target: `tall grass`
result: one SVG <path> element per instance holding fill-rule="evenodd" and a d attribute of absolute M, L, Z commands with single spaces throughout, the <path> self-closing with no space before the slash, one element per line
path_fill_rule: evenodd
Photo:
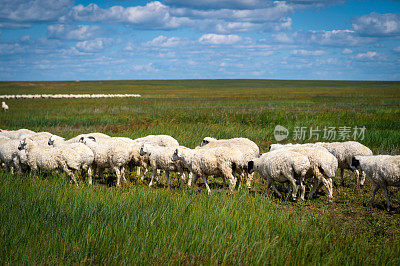
<path fill-rule="evenodd" d="M 177 192 L 164 189 L 151 190 L 142 186 L 137 186 L 124 190 L 101 187 L 72 187 L 66 180 L 56 176 L 43 179 L 28 177 L 16 178 L 11 175 L 3 174 L 0 190 L 0 225 L 0 262 L 5 263 L 129 263 L 189 263 L 198 264 L 231 263 L 303 264 L 311 262 L 325 264 L 391 264 L 395 265 L 399 263 L 399 239 L 370 238 L 370 232 L 361 230 L 355 234 L 346 234 L 347 228 L 333 223 L 322 214 L 327 211 L 322 205 L 320 213 L 312 212 L 300 204 L 294 208 L 287 204 L 266 199 L 259 194 L 251 195 L 243 190 L 230 195 L 223 191 L 215 192 L 210 196 L 203 192 Z"/>

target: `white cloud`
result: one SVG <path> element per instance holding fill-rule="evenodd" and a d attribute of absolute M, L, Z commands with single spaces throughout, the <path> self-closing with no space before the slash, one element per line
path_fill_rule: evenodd
<path fill-rule="evenodd" d="M 359 34 L 365 36 L 400 36 L 400 16 L 397 14 L 393 14 L 389 13 L 385 14 L 381 14 L 372 12 L 372 13 L 360 17 L 355 19 L 352 24 L 353 29 Z"/>
<path fill-rule="evenodd" d="M 70 0 L 2 0 L 0 3 L 0 21 L 2 21 L 0 26 L 5 27 L 18 28 L 18 26 L 25 27 L 29 27 L 31 23 L 51 21 L 55 21 L 61 16 L 67 12 L 67 11 L 74 3 Z"/>
<path fill-rule="evenodd" d="M 96 35 L 101 32 L 101 30 L 99 26 L 80 25 L 76 26 L 72 26 L 68 25 L 59 24 L 57 25 L 51 25 L 47 27 L 47 28 L 49 32 L 49 38 L 61 39 L 76 40 L 86 40 L 92 38 Z"/>
<path fill-rule="evenodd" d="M 310 56 L 319 56 L 325 54 L 325 52 L 321 50 L 315 50 L 309 51 L 311 50 L 305 50 L 301 49 L 299 50 L 293 50 L 292 53 L 293 55 Z"/>
<path fill-rule="evenodd" d="M 153 67 L 153 63 L 149 63 L 145 65 L 136 65 L 132 66 L 133 70 L 141 72 L 155 72 L 159 71 L 157 69 Z"/>
<path fill-rule="evenodd" d="M 174 6 L 183 7 L 187 7 L 199 9 L 254 9 L 262 7 L 268 7 L 278 2 L 284 2 L 294 7 L 299 8 L 319 8 L 334 4 L 340 4 L 344 2 L 343 0 L 284 0 L 286 1 L 276 0 L 203 0 L 199 1 L 187 0 L 165 0 L 165 3 Z"/>
<path fill-rule="evenodd" d="M 350 54 L 354 52 L 350 49 L 346 48 L 344 48 L 342 52 L 342 54 Z"/>
<path fill-rule="evenodd" d="M 357 54 L 356 58 L 359 59 L 369 59 L 373 58 L 377 56 L 377 53 L 372 51 L 369 51 L 365 53 L 361 53 Z"/>
<path fill-rule="evenodd" d="M 166 47 L 175 47 L 181 44 L 181 39 L 177 37 L 171 37 L 169 38 L 165 36 L 161 35 L 157 37 L 150 41 L 145 43 L 145 45 L 149 46 Z"/>
<path fill-rule="evenodd" d="M 225 45 L 234 44 L 242 40 L 242 39 L 240 36 L 236 35 L 228 35 L 210 34 L 204 34 L 199 38 L 199 42 L 204 44 L 221 45 Z"/>
<path fill-rule="evenodd" d="M 104 23 L 123 23 L 141 28 L 158 29 L 172 29 L 177 28 L 189 22 L 187 18 L 174 17 L 170 15 L 170 8 L 167 6 L 157 1 L 147 3 L 145 6 L 135 6 L 129 7 L 115 6 L 105 9 L 101 8 L 97 5 L 92 3 L 87 6 L 78 5 L 73 8 L 66 17 L 61 19 L 65 21 L 71 20 L 76 21 L 86 21 Z"/>
<path fill-rule="evenodd" d="M 317 31 L 311 30 L 307 31 L 301 30 L 303 31 L 298 31 L 291 34 L 285 33 L 280 33 L 273 35 L 275 40 L 282 43 L 289 43 L 312 44 L 317 44 L 325 46 L 360 46 L 371 42 L 374 40 L 371 38 L 358 36 L 356 32 L 352 30 L 338 30 L 324 31 L 326 30 Z"/>
<path fill-rule="evenodd" d="M 97 39 L 79 42 L 76 44 L 76 48 L 80 51 L 85 52 L 90 52 L 88 53 L 94 52 L 98 52 L 102 50 L 109 44 L 110 44 L 110 39 L 98 38 Z"/>

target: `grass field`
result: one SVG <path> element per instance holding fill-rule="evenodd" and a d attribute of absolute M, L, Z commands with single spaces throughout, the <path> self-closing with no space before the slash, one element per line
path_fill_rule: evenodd
<path fill-rule="evenodd" d="M 346 185 L 341 187 L 338 176 L 334 181 L 334 202 L 329 204 L 323 192 L 314 200 L 303 202 L 282 201 L 271 194 L 264 197 L 265 184 L 257 178 L 251 192 L 244 189 L 229 194 L 226 188 L 222 188 L 220 179 L 211 180 L 212 195 L 208 196 L 201 181 L 195 189 L 177 190 L 178 178 L 174 178 L 174 189 L 164 188 L 165 180 L 152 190 L 138 180 L 134 173 L 130 173 L 130 183 L 122 188 L 96 183 L 92 188 L 81 181 L 79 187 L 72 186 L 64 175 L 39 176 L 12 175 L 1 169 L 0 198 L 0 264 L 29 263 L 75 263 L 218 264 L 383 264 L 398 265 L 400 261 L 400 189 L 390 188 L 394 209 L 389 213 L 385 211 L 383 193 L 379 192 L 373 206 L 367 206 L 373 188 L 368 180 L 362 189 L 356 188 L 353 176 L 346 172 Z M 361 141 L 377 154 L 400 154 L 400 82 L 302 81 L 270 80 L 187 80 L 171 81 L 152 81 L 15 82 L 0 82 L 0 94 L 81 93 L 139 93 L 142 98 L 110 99 L 62 99 L 6 100 L 11 110 L 0 114 L 0 129 L 28 128 L 37 131 L 48 131 L 68 138 L 85 132 L 101 132 L 114 136 L 139 137 L 150 134 L 167 134 L 173 136 L 184 146 L 196 147 L 206 135 L 219 138 L 246 137 L 256 142 L 264 153 L 270 144 L 275 143 L 273 132 L 276 125 L 283 125 L 291 131 L 296 127 L 366 127 L 365 139 Z M 288 141 L 294 142 L 290 135 Z"/>

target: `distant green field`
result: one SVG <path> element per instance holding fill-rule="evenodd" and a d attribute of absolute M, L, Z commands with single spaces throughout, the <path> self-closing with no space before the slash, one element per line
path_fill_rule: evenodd
<path fill-rule="evenodd" d="M 10 174 L 2 170 L 0 188 L 0 264 L 23 263 L 111 263 L 232 264 L 385 264 L 398 265 L 400 261 L 400 192 L 398 188 L 390 188 L 394 209 L 388 214 L 384 209 L 384 196 L 379 192 L 373 207 L 366 206 L 373 188 L 368 180 L 364 189 L 356 188 L 353 176 L 346 172 L 346 184 L 343 188 L 335 178 L 334 202 L 329 204 L 323 192 L 315 199 L 304 202 L 281 201 L 272 194 L 264 197 L 265 184 L 257 178 L 251 192 L 244 189 L 229 194 L 219 178 L 210 180 L 212 193 L 209 197 L 200 181 L 197 188 L 178 190 L 178 178 L 174 179 L 174 189 L 164 189 L 165 179 L 153 190 L 137 180 L 135 173 L 130 173 L 130 183 L 122 188 L 97 183 L 91 188 L 81 179 L 79 188 L 72 186 L 64 175 L 56 175 L 35 177 L 28 175 Z M 400 154 L 400 82 L 249 80 L 156 80 L 150 81 L 15 82 L 0 82 L 0 94 L 93 93 L 139 93 L 141 98 L 5 100 L 11 111 L 0 113 L 0 129 L 28 128 L 37 131 L 47 131 L 69 138 L 81 133 L 101 132 L 114 136 L 139 137 L 151 134 L 167 134 L 173 136 L 184 146 L 196 147 L 206 135 L 219 138 L 247 137 L 258 144 L 262 152 L 266 152 L 270 143 L 276 143 L 273 132 L 276 125 L 284 126 L 292 133 L 285 142 L 316 142 L 324 139 L 293 140 L 294 127 L 314 128 L 335 127 L 366 127 L 365 138 L 359 141 L 371 148 L 375 154 Z"/>

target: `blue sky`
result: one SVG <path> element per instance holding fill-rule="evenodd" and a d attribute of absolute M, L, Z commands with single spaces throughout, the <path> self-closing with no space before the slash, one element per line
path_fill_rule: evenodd
<path fill-rule="evenodd" d="M 81 1 L 65 0 L 0 0 L 0 80 L 92 80 L 115 79 L 194 79 L 202 78 L 315 79 L 366 80 L 400 80 L 400 1 L 291 0 L 283 1 L 255 0 L 166 0 L 162 1 L 126 0 Z"/>

